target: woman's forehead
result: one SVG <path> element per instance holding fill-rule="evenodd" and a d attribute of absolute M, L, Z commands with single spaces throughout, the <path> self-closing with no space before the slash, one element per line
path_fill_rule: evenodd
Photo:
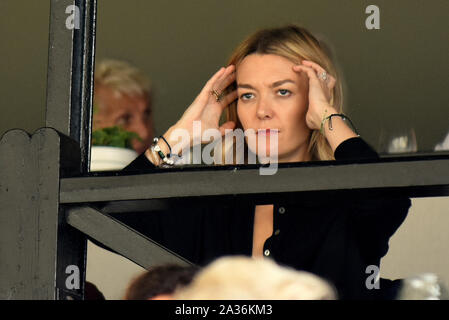
<path fill-rule="evenodd" d="M 238 69 L 249 65 L 251 66 L 268 64 L 269 65 L 275 64 L 276 65 L 294 65 L 294 62 L 293 62 L 285 57 L 279 55 L 273 54 L 264 54 L 255 53 L 248 55 L 239 63 L 238 68 Z"/>
<path fill-rule="evenodd" d="M 236 69 L 237 83 L 241 83 L 262 82 L 267 84 L 271 84 L 278 81 L 289 79 L 295 82 L 301 82 L 302 77 L 291 68 L 296 64 L 284 57 L 272 54 L 252 54 L 245 57 Z"/>

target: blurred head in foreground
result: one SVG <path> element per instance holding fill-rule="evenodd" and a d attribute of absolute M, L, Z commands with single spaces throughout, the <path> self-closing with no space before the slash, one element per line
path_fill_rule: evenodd
<path fill-rule="evenodd" d="M 93 130 L 117 126 L 121 126 L 124 130 L 137 133 L 143 141 L 135 139 L 132 144 L 134 150 L 139 153 L 144 152 L 150 144 L 154 134 L 152 114 L 152 99 L 150 79 L 135 67 L 124 61 L 112 60 L 104 60 L 97 63 L 95 70 L 94 101 Z"/>
<path fill-rule="evenodd" d="M 268 259 L 235 256 L 217 259 L 198 274 L 191 284 L 175 292 L 174 298 L 180 300 L 284 300 L 329 300 L 336 299 L 336 294 L 334 288 L 324 280 L 310 273 L 280 266 Z"/>
<path fill-rule="evenodd" d="M 193 266 L 183 267 L 185 266 L 173 265 L 169 264 L 167 265 L 155 266 L 132 281 L 128 288 L 124 300 L 168 300 L 172 298 L 172 295 L 175 290 L 189 284 L 199 269 Z"/>

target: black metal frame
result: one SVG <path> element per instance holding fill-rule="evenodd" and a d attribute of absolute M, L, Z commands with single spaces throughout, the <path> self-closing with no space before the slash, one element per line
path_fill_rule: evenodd
<path fill-rule="evenodd" d="M 156 169 L 134 174 L 121 172 L 88 173 L 92 110 L 93 78 L 95 47 L 96 0 L 51 0 L 51 11 L 46 126 L 30 136 L 22 130 L 13 130 L 6 133 L 0 141 L 0 200 L 2 211 L 0 218 L 0 262 L 0 298 L 15 299 L 83 299 L 86 258 L 86 237 L 92 238 L 144 267 L 167 262 L 185 264 L 189 262 L 112 218 L 107 213 L 133 211 L 150 211 L 160 209 L 166 201 L 189 200 L 194 201 L 199 197 L 207 201 L 219 198 L 236 197 L 241 201 L 254 200 L 260 203 L 314 196 L 338 192 L 361 192 L 398 193 L 413 196 L 449 196 L 449 155 L 441 154 L 401 158 L 395 157 L 372 161 L 334 161 L 288 164 L 280 164 L 276 175 L 261 176 L 257 165 L 240 166 L 204 167 L 187 166 L 180 168 Z M 64 27 L 67 16 L 65 10 L 68 5 L 77 5 L 80 9 L 80 30 L 68 30 Z M 76 265 L 80 268 L 81 286 L 73 289 L 67 288 L 65 281 L 69 275 L 65 273 L 67 265 Z M 100 201 L 102 206 L 101 212 L 94 206 Z"/>
<path fill-rule="evenodd" d="M 88 172 L 90 157 L 91 126 L 92 116 L 93 82 L 95 47 L 96 15 L 97 0 L 52 0 L 51 4 L 48 72 L 47 91 L 46 126 L 51 127 L 68 136 L 79 143 L 81 151 L 81 172 Z M 80 17 L 80 29 L 69 30 L 64 26 L 67 17 L 66 8 L 71 5 L 79 7 Z"/>

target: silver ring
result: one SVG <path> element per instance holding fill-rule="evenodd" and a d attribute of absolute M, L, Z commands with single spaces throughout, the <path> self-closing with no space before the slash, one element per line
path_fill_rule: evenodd
<path fill-rule="evenodd" d="M 323 72 L 319 75 L 319 78 L 324 81 L 326 81 L 328 79 L 327 72 L 325 71 Z"/>

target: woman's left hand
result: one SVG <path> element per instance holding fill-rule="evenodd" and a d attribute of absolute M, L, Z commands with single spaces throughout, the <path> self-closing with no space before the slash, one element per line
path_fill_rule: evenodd
<path fill-rule="evenodd" d="M 325 81 L 317 77 L 326 71 L 318 64 L 304 59 L 301 64 L 293 66 L 293 70 L 296 72 L 304 72 L 307 76 L 309 80 L 309 92 L 308 96 L 309 104 L 306 114 L 306 124 L 311 129 L 319 130 L 321 127 L 321 122 L 324 116 L 337 112 L 330 104 L 331 93 L 336 83 L 336 79 L 327 73 L 327 78 Z"/>

